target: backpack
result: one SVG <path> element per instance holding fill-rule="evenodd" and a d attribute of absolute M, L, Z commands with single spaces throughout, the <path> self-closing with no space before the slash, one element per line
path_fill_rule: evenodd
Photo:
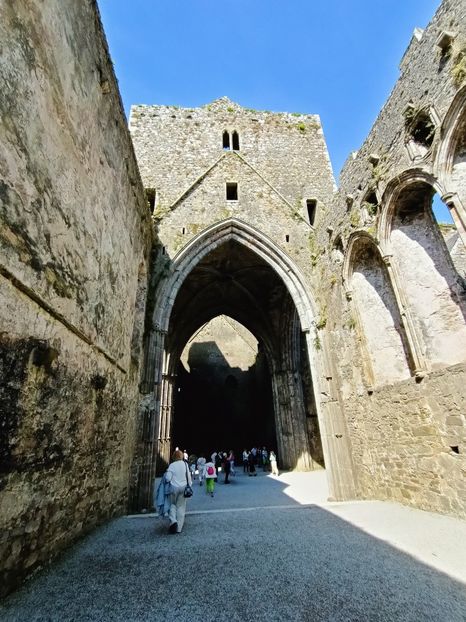
<path fill-rule="evenodd" d="M 209 466 L 207 469 L 207 474 L 209 475 L 213 475 L 215 471 L 214 467 L 213 466 Z"/>

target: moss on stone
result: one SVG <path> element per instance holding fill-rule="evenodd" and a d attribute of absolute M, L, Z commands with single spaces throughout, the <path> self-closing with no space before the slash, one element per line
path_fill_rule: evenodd
<path fill-rule="evenodd" d="M 466 77 L 466 48 L 462 48 L 455 56 L 452 63 L 451 72 L 454 84 L 458 87 L 463 83 Z"/>

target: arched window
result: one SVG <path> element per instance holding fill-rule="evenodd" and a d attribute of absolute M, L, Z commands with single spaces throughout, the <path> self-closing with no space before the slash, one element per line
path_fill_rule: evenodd
<path fill-rule="evenodd" d="M 239 138 L 239 134 L 235 129 L 232 133 L 226 130 L 223 133 L 222 143 L 224 150 L 228 150 L 239 151 L 240 149 Z"/>
<path fill-rule="evenodd" d="M 404 331 L 399 310 L 386 267 L 374 243 L 368 239 L 361 238 L 354 244 L 352 256 L 352 268 L 351 287 L 364 334 L 364 339 L 367 349 L 366 354 L 369 358 L 372 378 L 369 379 L 371 384 L 379 385 L 402 380 L 410 376 L 410 371 Z"/>
<path fill-rule="evenodd" d="M 232 136 L 232 147 L 234 151 L 239 151 L 240 147 L 239 146 L 239 136 L 237 131 L 233 131 Z"/>
<path fill-rule="evenodd" d="M 403 286 L 412 314 L 414 323 L 423 343 L 424 354 L 433 368 L 437 368 L 457 363 L 466 360 L 466 305 L 462 293 L 462 285 L 453 264 L 444 239 L 433 217 L 432 208 L 433 189 L 427 182 L 419 181 L 413 183 L 401 191 L 397 199 L 390 239 L 394 257 L 403 280 Z"/>

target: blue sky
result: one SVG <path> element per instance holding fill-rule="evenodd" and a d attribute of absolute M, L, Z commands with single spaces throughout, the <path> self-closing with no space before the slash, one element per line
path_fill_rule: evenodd
<path fill-rule="evenodd" d="M 438 0 L 106 0 L 98 0 L 127 115 L 131 104 L 163 104 L 196 107 L 224 95 L 246 107 L 266 110 L 317 113 L 321 118 L 336 177 L 350 152 L 359 148 L 398 77 L 398 65 L 416 26 L 425 27 L 439 5 Z"/>

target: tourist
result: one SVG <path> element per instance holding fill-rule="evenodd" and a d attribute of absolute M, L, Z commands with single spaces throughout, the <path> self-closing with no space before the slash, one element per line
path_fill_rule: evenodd
<path fill-rule="evenodd" d="M 191 474 L 193 480 L 195 479 L 196 469 L 197 457 L 195 454 L 191 454 L 188 459 L 188 463 Z"/>
<path fill-rule="evenodd" d="M 252 449 L 248 456 L 249 466 L 249 476 L 257 476 L 255 465 L 255 457 L 252 451 Z"/>
<path fill-rule="evenodd" d="M 233 476 L 235 476 L 235 458 L 233 450 L 231 449 L 228 456 L 228 460 L 230 464 L 230 474 Z"/>
<path fill-rule="evenodd" d="M 225 451 L 223 455 L 222 467 L 224 471 L 225 475 L 224 484 L 230 484 L 229 477 L 231 470 L 231 466 L 230 462 L 229 457 Z"/>
<path fill-rule="evenodd" d="M 210 461 L 205 464 L 205 467 L 206 493 L 213 497 L 214 495 L 214 491 L 215 483 L 217 475 L 215 466 L 213 461 Z"/>
<path fill-rule="evenodd" d="M 206 458 L 203 457 L 203 454 L 201 454 L 197 461 L 197 469 L 199 477 L 199 485 L 202 486 L 205 478 Z"/>
<path fill-rule="evenodd" d="M 170 519 L 169 533 L 173 534 L 177 533 L 181 533 L 184 524 L 187 498 L 184 495 L 185 489 L 187 485 L 192 486 L 192 480 L 187 464 L 184 460 L 183 452 L 176 449 L 172 456 L 172 461 L 167 469 L 166 478 L 172 487 L 170 498 L 169 521 Z"/>
<path fill-rule="evenodd" d="M 248 461 L 249 453 L 246 448 L 245 450 L 244 448 L 242 456 L 243 462 L 243 472 L 246 473 L 249 471 L 249 463 Z"/>
<path fill-rule="evenodd" d="M 269 458 L 271 467 L 272 475 L 274 475 L 279 476 L 279 473 L 277 463 L 277 459 L 276 455 L 273 450 L 271 450 Z"/>
<path fill-rule="evenodd" d="M 268 461 L 268 454 L 267 450 L 265 446 L 264 445 L 261 451 L 261 462 L 263 470 L 264 471 L 268 470 L 267 469 Z"/>

